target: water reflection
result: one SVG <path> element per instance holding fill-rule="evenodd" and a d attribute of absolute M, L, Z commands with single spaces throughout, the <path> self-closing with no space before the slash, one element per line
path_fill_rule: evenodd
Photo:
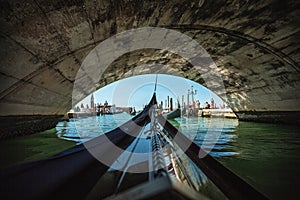
<path fill-rule="evenodd" d="M 169 121 L 183 133 L 198 145 L 205 149 L 210 150 L 209 154 L 215 157 L 233 156 L 239 153 L 235 152 L 232 144 L 234 143 L 237 137 L 235 130 L 238 125 L 238 119 L 214 118 L 207 118 L 197 117 L 189 118 L 183 117 L 185 118 L 178 118 Z M 58 137 L 66 140 L 70 140 L 79 143 L 84 142 L 96 137 L 116 128 L 130 119 L 132 116 L 125 113 L 120 113 L 122 114 L 89 117 L 83 117 L 75 119 L 72 119 L 68 122 L 59 122 L 56 127 Z"/>
<path fill-rule="evenodd" d="M 84 142 L 103 134 L 116 128 L 130 119 L 132 116 L 126 113 L 119 113 L 121 114 L 109 115 L 97 116 L 83 117 L 79 117 L 75 119 L 72 119 L 68 122 L 59 122 L 56 127 L 58 137 L 64 139 L 74 141 L 78 143 Z"/>
<path fill-rule="evenodd" d="M 177 128 L 195 142 L 196 144 L 209 151 L 209 154 L 214 157 L 218 157 L 233 156 L 239 153 L 235 152 L 232 144 L 236 141 L 237 136 L 235 133 L 236 128 L 238 125 L 238 119 L 214 118 L 204 118 L 200 117 L 198 118 L 177 118 L 174 120 L 169 121 Z"/>

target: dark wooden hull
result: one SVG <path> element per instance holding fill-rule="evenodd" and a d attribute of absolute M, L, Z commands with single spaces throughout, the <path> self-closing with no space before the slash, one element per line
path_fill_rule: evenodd
<path fill-rule="evenodd" d="M 178 109 L 174 110 L 168 113 L 166 116 L 167 119 L 173 119 L 181 116 L 181 109 Z"/>

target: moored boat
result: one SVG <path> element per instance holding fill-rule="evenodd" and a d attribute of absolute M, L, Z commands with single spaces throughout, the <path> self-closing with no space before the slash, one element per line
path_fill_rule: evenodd
<path fill-rule="evenodd" d="M 181 116 L 181 110 L 179 107 L 178 109 L 171 111 L 170 112 L 166 114 L 166 119 L 173 119 Z"/>

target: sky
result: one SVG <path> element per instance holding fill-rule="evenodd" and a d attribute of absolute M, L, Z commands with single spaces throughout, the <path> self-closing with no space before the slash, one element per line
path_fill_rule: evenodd
<path fill-rule="evenodd" d="M 94 92 L 94 102 L 103 104 L 107 100 L 109 105 L 115 104 L 118 107 L 134 107 L 138 110 L 141 110 L 150 100 L 154 91 L 156 76 L 155 74 L 149 74 L 147 75 L 140 75 L 127 78 L 117 81 L 106 86 Z M 187 102 L 187 91 L 193 86 L 194 90 L 197 90 L 196 95 L 194 95 L 194 101 L 199 100 L 202 108 L 207 100 L 210 104 L 210 99 L 214 98 L 216 105 L 218 106 L 224 102 L 215 94 L 211 91 L 205 87 L 197 83 L 187 79 L 180 77 L 176 76 L 159 74 L 157 80 L 157 90 L 156 88 L 157 99 L 159 103 L 163 101 L 164 106 L 168 96 L 173 99 L 174 107 L 177 107 L 177 103 L 176 99 L 178 98 L 180 103 L 182 102 L 182 95 L 184 95 L 184 101 Z M 91 94 L 81 101 L 76 105 L 80 105 L 82 103 L 86 106 L 87 103 L 90 107 L 90 102 Z M 191 100 L 191 94 L 190 96 L 190 102 Z"/>

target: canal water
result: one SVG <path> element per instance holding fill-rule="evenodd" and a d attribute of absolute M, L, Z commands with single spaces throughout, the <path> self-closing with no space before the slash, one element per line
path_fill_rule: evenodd
<path fill-rule="evenodd" d="M 208 118 L 194 117 L 196 118 L 178 118 L 170 121 L 173 125 L 179 129 L 196 143 L 203 148 L 210 151 L 210 154 L 261 192 L 271 199 L 300 199 L 300 194 L 299 185 L 300 179 L 300 126 L 296 126 L 247 122 L 241 122 L 236 119 Z M 93 138 L 117 127 L 133 116 L 123 113 L 122 114 L 83 118 L 58 123 L 56 128 L 58 137 L 68 140 L 71 140 L 79 143 Z"/>

